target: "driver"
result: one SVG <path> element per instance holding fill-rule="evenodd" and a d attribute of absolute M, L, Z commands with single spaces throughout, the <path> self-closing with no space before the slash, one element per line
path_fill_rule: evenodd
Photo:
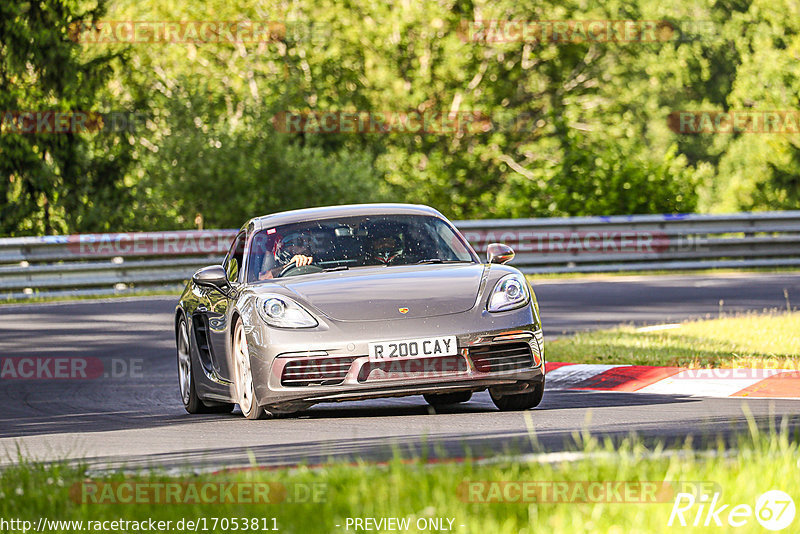
<path fill-rule="evenodd" d="M 370 242 L 368 248 L 368 256 L 372 259 L 379 261 L 380 263 L 387 264 L 391 263 L 394 259 L 403 254 L 403 246 L 399 236 L 393 233 L 385 232 L 381 232 L 374 236 Z"/>
<path fill-rule="evenodd" d="M 257 279 L 264 280 L 275 278 L 289 265 L 293 264 L 297 267 L 303 267 L 311 264 L 313 260 L 313 256 L 311 250 L 311 240 L 306 236 L 302 234 L 287 244 L 282 238 L 277 239 L 271 253 L 266 253 Z"/>

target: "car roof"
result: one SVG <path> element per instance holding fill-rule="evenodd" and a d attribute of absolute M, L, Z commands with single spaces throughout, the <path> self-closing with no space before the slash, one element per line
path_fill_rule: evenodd
<path fill-rule="evenodd" d="M 253 218 L 244 225 L 245 228 L 253 224 L 253 231 L 293 223 L 321 219 L 355 216 L 386 215 L 425 215 L 446 219 L 437 209 L 422 205 L 391 203 L 375 203 L 373 204 L 358 204 L 308 208 L 276 213 Z"/>

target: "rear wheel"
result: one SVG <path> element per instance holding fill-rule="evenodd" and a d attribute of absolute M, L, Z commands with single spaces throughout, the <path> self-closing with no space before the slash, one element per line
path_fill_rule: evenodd
<path fill-rule="evenodd" d="M 539 405 L 542 399 L 544 390 L 544 381 L 532 384 L 533 389 L 524 393 L 499 395 L 490 387 L 490 395 L 495 406 L 501 411 L 518 411 L 531 409 Z"/>
<path fill-rule="evenodd" d="M 242 412 L 245 417 L 252 420 L 263 419 L 267 414 L 264 408 L 259 406 L 255 395 L 252 377 L 249 352 L 243 324 L 240 317 L 238 317 L 234 331 L 233 348 L 236 373 L 235 387 L 239 406 Z"/>
<path fill-rule="evenodd" d="M 193 378 L 193 366 L 190 351 L 188 326 L 185 319 L 181 318 L 179 324 L 177 340 L 177 355 L 179 386 L 182 400 L 184 407 L 188 413 L 192 414 L 205 413 L 230 413 L 235 405 L 226 403 L 219 403 L 211 405 L 206 405 L 198 396 Z"/>
<path fill-rule="evenodd" d="M 425 394 L 423 396 L 427 403 L 433 406 L 441 406 L 452 405 L 467 402 L 472 398 L 472 391 L 464 391 L 462 392 L 458 392 L 443 394 Z"/>

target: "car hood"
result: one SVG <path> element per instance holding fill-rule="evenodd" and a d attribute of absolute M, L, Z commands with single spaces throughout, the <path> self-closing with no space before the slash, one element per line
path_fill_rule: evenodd
<path fill-rule="evenodd" d="M 476 303 L 485 267 L 480 264 L 425 265 L 361 268 L 345 271 L 305 275 L 283 279 L 273 282 L 294 294 L 300 301 L 308 304 L 327 317 L 341 321 L 372 321 L 404 318 L 419 318 L 458 313 L 472 309 Z M 260 289 L 267 291 L 274 284 L 264 284 Z"/>

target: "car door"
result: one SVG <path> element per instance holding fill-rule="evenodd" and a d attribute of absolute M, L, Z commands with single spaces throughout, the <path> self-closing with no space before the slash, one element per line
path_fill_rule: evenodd
<path fill-rule="evenodd" d="M 213 367 L 218 376 L 227 380 L 232 380 L 234 371 L 229 363 L 233 359 L 227 357 L 227 351 L 230 350 L 233 325 L 230 322 L 230 312 L 234 302 L 232 296 L 236 293 L 236 289 L 242 281 L 243 271 L 242 267 L 243 263 L 246 239 L 246 232 L 242 231 L 236 236 L 226 257 L 223 265 L 228 275 L 228 279 L 233 289 L 225 294 L 219 291 L 212 290 L 207 294 L 208 302 L 206 314 L 208 325 Z"/>

